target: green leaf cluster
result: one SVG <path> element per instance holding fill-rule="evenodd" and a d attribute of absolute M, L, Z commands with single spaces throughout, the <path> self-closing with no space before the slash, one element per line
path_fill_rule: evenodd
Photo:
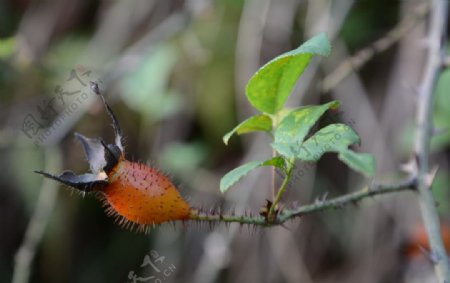
<path fill-rule="evenodd" d="M 273 137 L 272 147 L 277 153 L 276 157 L 263 161 L 254 161 L 240 166 L 227 173 L 220 182 L 220 192 L 225 192 L 241 178 L 253 170 L 263 166 L 274 166 L 286 172 L 291 160 L 318 161 L 325 152 L 338 152 L 338 158 L 354 170 L 369 176 L 373 175 L 375 171 L 375 160 L 371 155 L 353 152 L 348 146 L 360 143 L 360 138 L 352 128 L 344 124 L 331 124 L 319 130 L 305 140 L 312 128 L 327 110 L 339 108 L 340 101 L 334 101 L 321 105 L 304 106 L 293 109 L 288 109 L 284 106 L 296 83 L 315 55 L 328 56 L 331 51 L 330 42 L 325 34 L 321 33 L 308 40 L 296 49 L 283 54 L 275 58 L 260 68 L 249 81 L 246 88 L 246 96 L 249 101 L 260 113 L 247 119 L 238 125 L 223 137 L 224 144 L 228 144 L 229 139 L 235 134 L 241 134 L 259 131 L 265 132 Z"/>

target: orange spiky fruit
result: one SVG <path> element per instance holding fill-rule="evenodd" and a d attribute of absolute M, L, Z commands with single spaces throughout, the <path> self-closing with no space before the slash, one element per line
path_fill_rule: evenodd
<path fill-rule="evenodd" d="M 129 221 L 143 225 L 148 224 L 157 224 L 169 221 L 188 219 L 190 212 L 190 207 L 180 194 L 169 178 L 156 169 L 140 163 L 135 163 L 125 160 L 120 160 L 119 162 L 108 175 L 110 183 L 102 189 L 106 202 L 110 206 L 107 210 L 109 214 L 117 214 Z"/>
<path fill-rule="evenodd" d="M 41 171 L 35 172 L 76 189 L 84 193 L 96 192 L 104 201 L 108 215 L 115 216 L 120 225 L 132 228 L 136 225 L 142 230 L 146 231 L 149 226 L 169 221 L 189 219 L 190 215 L 195 212 L 182 197 L 170 179 L 158 169 L 139 163 L 131 162 L 125 159 L 122 141 L 122 132 L 117 119 L 113 112 L 101 94 L 96 83 L 91 83 L 92 90 L 101 97 L 104 105 L 112 121 L 115 134 L 115 144 L 106 144 L 100 139 L 91 139 L 77 133 L 74 135 L 82 142 L 92 173 L 77 175 L 70 171 L 65 171 L 58 176 Z"/>

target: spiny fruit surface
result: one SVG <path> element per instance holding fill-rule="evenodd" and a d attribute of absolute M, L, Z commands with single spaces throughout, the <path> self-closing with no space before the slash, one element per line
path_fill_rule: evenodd
<path fill-rule="evenodd" d="M 158 170 L 145 164 L 135 163 L 122 159 L 113 169 L 108 175 L 109 184 L 101 190 L 109 207 L 106 212 L 111 215 L 119 215 L 124 218 L 123 225 L 128 221 L 143 225 L 156 224 L 162 223 L 167 221 L 182 220 L 188 219 L 190 214 L 190 209 L 188 204 L 182 197 L 169 178 Z"/>
<path fill-rule="evenodd" d="M 75 137 L 81 142 L 90 166 L 91 172 L 78 175 L 71 171 L 66 170 L 57 176 L 43 171 L 34 171 L 37 173 L 71 187 L 85 194 L 93 192 L 102 197 L 108 214 L 114 216 L 121 226 L 132 228 L 137 224 L 140 231 L 148 231 L 151 225 L 159 224 L 164 222 L 189 219 L 197 211 L 190 208 L 168 177 L 158 170 L 152 167 L 143 164 L 131 162 L 125 159 L 122 132 L 116 116 L 101 94 L 97 82 L 91 82 L 91 89 L 101 98 L 106 110 L 112 121 L 115 137 L 113 144 L 107 144 L 100 138 L 89 138 L 75 132 Z"/>

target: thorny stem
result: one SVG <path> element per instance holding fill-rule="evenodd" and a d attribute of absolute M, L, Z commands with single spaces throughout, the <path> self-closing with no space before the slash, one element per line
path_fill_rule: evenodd
<path fill-rule="evenodd" d="M 417 183 L 418 198 L 421 209 L 423 221 L 428 235 L 435 271 L 439 283 L 450 282 L 450 273 L 448 259 L 441 235 L 439 218 L 434 198 L 430 189 L 432 181 L 430 177 L 429 168 L 429 161 L 430 139 L 432 131 L 432 116 L 434 96 L 434 89 L 438 75 L 442 67 L 443 59 L 443 37 L 446 33 L 448 6 L 448 0 L 433 0 L 428 33 L 428 53 L 422 82 L 420 86 L 419 97 L 417 104 L 416 138 L 415 151 L 416 160 L 418 164 Z"/>
<path fill-rule="evenodd" d="M 379 184 L 368 186 L 358 191 L 328 200 L 321 201 L 317 201 L 313 204 L 301 206 L 296 208 L 288 209 L 282 211 L 277 219 L 277 223 L 283 223 L 286 221 L 295 217 L 301 216 L 315 212 L 330 209 L 338 209 L 348 204 L 357 202 L 366 198 L 378 195 L 402 191 L 405 190 L 412 189 L 416 182 L 416 178 L 413 176 L 401 181 L 397 183 L 387 184 L 383 185 Z"/>
<path fill-rule="evenodd" d="M 396 183 L 382 185 L 382 184 L 368 186 L 358 191 L 338 197 L 328 200 L 321 201 L 311 204 L 283 210 L 277 215 L 275 215 L 272 221 L 268 222 L 265 217 L 261 216 L 234 215 L 228 214 L 209 214 L 196 211 L 190 215 L 190 220 L 210 222 L 233 223 L 246 224 L 269 227 L 276 225 L 280 225 L 289 220 L 317 212 L 333 209 L 340 209 L 347 205 L 356 203 L 366 198 L 378 195 L 398 192 L 411 189 L 416 186 L 416 178 L 414 175 Z"/>
<path fill-rule="evenodd" d="M 196 211 L 192 211 L 189 220 L 201 221 L 208 222 L 234 223 L 247 224 L 251 224 L 261 226 L 270 226 L 266 221 L 265 217 L 259 216 L 254 216 L 236 215 L 215 213 L 211 214 L 204 213 Z"/>
<path fill-rule="evenodd" d="M 293 170 L 295 166 L 295 158 L 294 160 L 293 158 L 288 160 L 288 163 L 286 171 L 286 175 L 274 199 L 272 204 L 269 209 L 267 216 L 268 220 L 271 221 L 274 219 L 274 215 L 276 211 L 278 204 L 281 200 L 289 184 L 290 180 L 291 179 Z"/>

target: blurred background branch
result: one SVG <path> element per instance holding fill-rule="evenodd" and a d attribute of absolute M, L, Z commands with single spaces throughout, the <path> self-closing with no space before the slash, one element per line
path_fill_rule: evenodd
<path fill-rule="evenodd" d="M 24 283 L 29 282 L 30 273 L 33 265 L 34 258 L 48 223 L 57 199 L 58 193 L 58 184 L 48 179 L 43 179 L 38 199 L 37 200 L 36 205 L 32 214 L 21 245 L 15 257 L 15 264 L 12 282 L 15 283 Z M 59 146 L 45 148 L 45 169 L 49 172 L 60 172 L 62 169 L 62 155 Z"/>
<path fill-rule="evenodd" d="M 406 14 L 404 18 L 391 30 L 381 38 L 376 40 L 368 46 L 360 50 L 349 58 L 345 59 L 342 63 L 339 64 L 337 68 L 325 77 L 321 83 L 321 91 L 327 93 L 343 80 L 348 77 L 349 74 L 358 70 L 376 55 L 389 49 L 394 44 L 404 37 L 404 35 L 410 31 L 420 22 L 426 17 L 430 9 L 430 2 L 424 1 L 416 6 L 411 12 Z"/>

